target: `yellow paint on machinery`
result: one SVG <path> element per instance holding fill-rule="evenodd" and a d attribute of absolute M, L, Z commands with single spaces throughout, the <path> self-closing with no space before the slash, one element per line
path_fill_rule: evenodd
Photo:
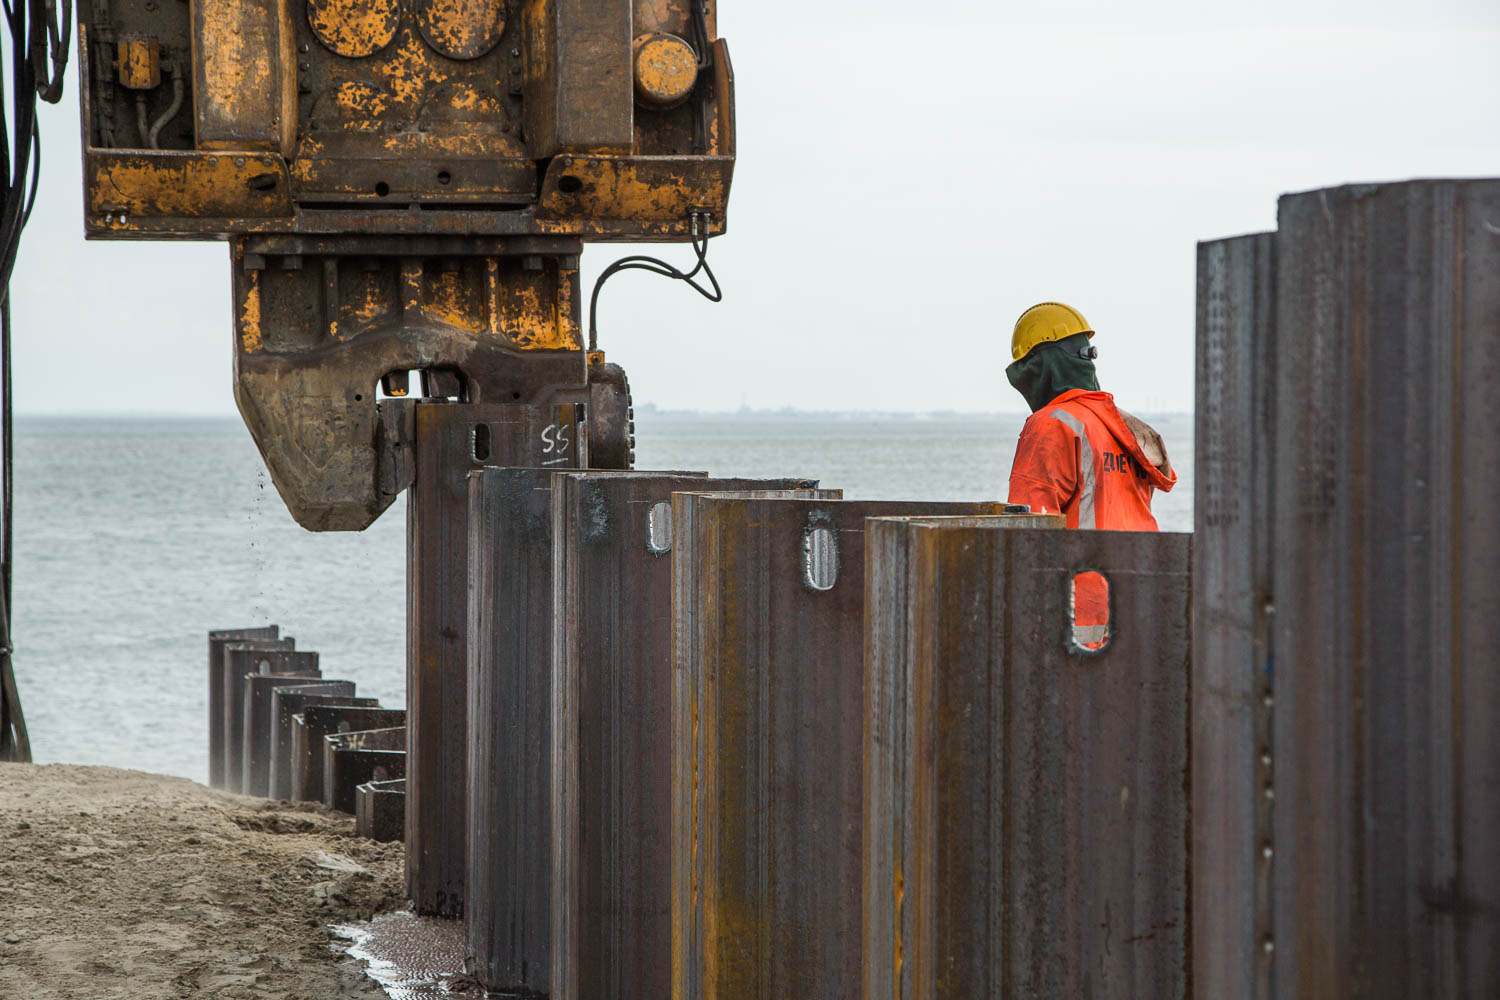
<path fill-rule="evenodd" d="M 454 60 L 475 59 L 487 53 L 499 43 L 506 25 L 506 6 L 503 0 L 424 0 L 417 9 L 417 22 L 422 35 L 436 51 Z"/>
<path fill-rule="evenodd" d="M 296 133 L 296 83 L 288 0 L 267 3 L 250 0 L 195 0 L 191 5 L 191 50 L 193 54 L 193 100 L 197 148 L 205 150 L 270 150 L 290 154 Z"/>
<path fill-rule="evenodd" d="M 280 157 L 248 150 L 215 154 L 168 152 L 104 153 L 88 161 L 86 217 L 92 230 L 130 231 L 137 216 L 180 217 L 209 213 L 232 217 L 290 217 L 293 213 L 284 165 Z"/>
<path fill-rule="evenodd" d="M 698 72 L 698 56 L 686 40 L 666 32 L 638 35 L 633 44 L 634 55 L 633 62 L 635 92 L 639 102 L 652 107 L 669 108 L 687 99 L 696 83 Z"/>
<path fill-rule="evenodd" d="M 590 447 L 629 466 L 628 387 L 619 367 L 585 358 L 578 256 L 585 242 L 677 242 L 725 232 L 735 153 L 733 76 L 726 43 L 716 37 L 715 0 L 112 0 L 89 5 L 78 26 L 86 234 L 93 239 L 223 239 L 231 242 L 236 399 L 277 485 L 299 523 L 320 530 L 362 528 L 390 503 L 389 483 L 375 484 L 376 385 L 406 371 L 426 371 L 423 384 L 471 400 L 586 406 L 598 416 Z"/>
<path fill-rule="evenodd" d="M 140 38 L 128 38 L 118 41 L 116 62 L 120 85 L 131 90 L 151 90 L 161 84 L 160 47 L 156 39 Z"/>
<path fill-rule="evenodd" d="M 386 47 L 395 37 L 401 18 L 400 0 L 307 0 L 307 20 L 317 40 L 337 54 L 349 58 L 368 57 Z"/>

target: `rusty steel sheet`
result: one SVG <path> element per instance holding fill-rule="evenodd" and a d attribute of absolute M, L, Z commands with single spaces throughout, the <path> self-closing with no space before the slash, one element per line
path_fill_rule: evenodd
<path fill-rule="evenodd" d="M 408 786 L 407 873 L 409 894 L 420 914 L 451 918 L 463 917 L 466 847 L 465 825 L 456 819 L 467 815 L 468 609 L 468 472 L 486 466 L 526 465 L 565 468 L 580 465 L 575 408 L 423 402 L 414 407 L 414 479 L 408 500 L 408 613 L 407 624 Z"/>
<path fill-rule="evenodd" d="M 210 630 L 208 634 L 208 785 L 214 788 L 222 788 L 224 771 L 224 684 L 223 661 L 224 646 L 233 641 L 262 640 L 279 640 L 279 625 L 261 627 Z"/>
<path fill-rule="evenodd" d="M 553 546 L 551 515 L 552 470 L 485 469 L 470 475 L 468 709 L 470 739 L 468 749 L 469 806 L 465 860 L 470 899 L 463 917 L 476 979 L 492 988 L 529 989 L 545 995 L 549 964 L 551 825 L 549 806 L 551 703 L 550 659 Z"/>
<path fill-rule="evenodd" d="M 228 643 L 225 647 L 223 673 L 224 760 L 223 789 L 239 793 L 243 783 L 244 696 L 243 677 L 253 674 L 274 674 L 285 673 L 318 678 L 319 653 L 295 650 L 293 638 Z"/>
<path fill-rule="evenodd" d="M 671 756 L 672 734 L 671 625 L 671 497 L 674 492 L 760 491 L 763 495 L 810 496 L 817 482 L 803 479 L 737 479 L 650 473 L 582 473 L 558 475 L 552 489 L 552 535 L 555 547 L 552 614 L 552 926 L 550 995 L 560 1000 L 606 997 L 635 1000 L 671 995 Z"/>
<path fill-rule="evenodd" d="M 1194 481 L 1196 488 L 1193 558 L 1192 808 L 1193 982 L 1200 995 L 1233 1000 L 1268 1000 L 1273 952 L 1262 945 L 1271 938 L 1270 890 L 1273 799 L 1263 793 L 1270 784 L 1270 725 L 1273 673 L 1270 647 L 1273 490 L 1272 445 L 1275 426 L 1275 234 L 1256 234 L 1199 244 L 1197 263 L 1197 361 Z"/>
<path fill-rule="evenodd" d="M 382 842 L 401 841 L 405 832 L 405 778 L 365 782 L 355 788 L 355 829 L 356 835 Z"/>
<path fill-rule="evenodd" d="M 323 753 L 324 737 L 338 733 L 407 726 L 408 711 L 399 709 L 365 708 L 336 705 L 309 705 L 293 717 L 291 751 L 291 800 L 321 802 L 324 798 L 324 768 Z"/>
<path fill-rule="evenodd" d="M 1000 513 L 1005 504 L 723 498 L 678 493 L 673 508 L 674 593 L 673 898 L 673 995 L 681 1000 L 734 997 L 853 997 L 860 990 L 865 519 L 882 516 Z"/>
<path fill-rule="evenodd" d="M 1500 179 L 1357 185 L 1285 196 L 1280 200 L 1276 246 L 1274 509 L 1274 770 L 1273 909 L 1274 992 L 1277 997 L 1500 997 L 1500 752 L 1500 613 L 1500 519 L 1494 515 L 1500 481 Z"/>
<path fill-rule="evenodd" d="M 352 814 L 356 811 L 356 788 L 366 782 L 405 779 L 405 727 L 390 728 L 333 733 L 324 737 L 322 750 L 323 782 L 323 802 L 328 808 Z"/>
<path fill-rule="evenodd" d="M 311 705 L 333 705 L 374 708 L 379 707 L 378 698 L 355 697 L 356 685 L 352 682 L 335 681 L 276 688 L 271 693 L 271 722 L 269 799 L 291 800 L 291 746 L 293 717 Z"/>
<path fill-rule="evenodd" d="M 270 674 L 248 674 L 240 679 L 242 711 L 241 787 L 237 790 L 242 794 L 261 797 L 269 796 L 271 772 L 271 749 L 274 738 L 272 694 L 277 688 L 304 685 L 311 680 L 323 680 L 318 670 L 294 671 Z"/>
<path fill-rule="evenodd" d="M 211 658 L 209 675 L 210 765 L 219 780 L 212 787 L 227 789 L 227 763 L 230 752 L 228 733 L 231 705 L 238 696 L 236 678 L 245 672 L 243 658 L 231 667 L 228 658 L 229 647 L 233 646 L 240 650 L 263 649 L 283 651 L 295 649 L 295 640 L 291 637 L 247 639 L 229 638 L 217 644 L 217 658 Z"/>
<path fill-rule="evenodd" d="M 468 673 L 470 734 L 468 768 L 470 786 L 466 861 L 471 900 L 465 912 L 466 932 L 477 978 L 491 988 L 546 990 L 550 969 L 552 832 L 551 807 L 553 588 L 553 488 L 562 471 L 544 468 L 488 468 L 471 473 L 468 535 L 470 578 Z M 630 475 L 623 472 L 593 472 L 594 476 Z M 675 473 L 697 479 L 702 473 Z"/>
<path fill-rule="evenodd" d="M 1191 535 L 1166 533 L 1005 529 L 998 521 L 875 520 L 868 527 L 864 940 L 864 998 L 1050 997 L 1187 998 L 1188 992 L 1188 723 Z M 1109 583 L 1110 621 L 1104 647 L 1086 650 L 1075 636 L 1071 609 L 1073 577 L 1081 571 L 1100 572 Z M 1032 514 L 1016 522 L 1045 529 L 1046 517 Z"/>

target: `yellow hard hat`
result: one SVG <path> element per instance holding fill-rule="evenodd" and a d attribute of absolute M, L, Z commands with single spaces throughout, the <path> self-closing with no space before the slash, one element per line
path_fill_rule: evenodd
<path fill-rule="evenodd" d="M 1081 333 L 1087 333 L 1092 339 L 1094 332 L 1082 314 L 1070 306 L 1055 302 L 1044 302 L 1033 306 L 1023 312 L 1015 324 L 1012 341 L 1013 360 L 1020 360 L 1039 344 L 1056 341 Z"/>

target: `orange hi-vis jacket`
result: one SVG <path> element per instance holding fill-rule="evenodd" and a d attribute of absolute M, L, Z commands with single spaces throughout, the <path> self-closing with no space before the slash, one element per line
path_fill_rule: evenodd
<path fill-rule="evenodd" d="M 1022 428 L 1010 477 L 1009 503 L 1028 504 L 1033 512 L 1065 513 L 1069 528 L 1116 530 L 1159 530 L 1150 506 L 1154 490 L 1171 491 L 1178 478 L 1163 457 L 1167 472 L 1154 465 L 1108 393 L 1074 389 L 1060 395 L 1030 417 Z"/>
<path fill-rule="evenodd" d="M 1030 417 L 1021 432 L 1009 484 L 1009 503 L 1028 504 L 1034 512 L 1065 513 L 1068 528 L 1158 531 L 1150 506 L 1154 490 L 1170 491 L 1178 479 L 1155 432 L 1133 418 L 1166 471 L 1149 459 L 1140 440 L 1107 392 L 1074 389 L 1060 395 Z M 1076 637 L 1085 648 L 1100 649 L 1106 640 L 1109 619 L 1107 582 L 1095 574 L 1081 574 L 1074 578 L 1073 617 Z"/>

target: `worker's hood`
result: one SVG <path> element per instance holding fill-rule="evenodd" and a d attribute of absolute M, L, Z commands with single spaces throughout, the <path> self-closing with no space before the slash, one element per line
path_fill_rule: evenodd
<path fill-rule="evenodd" d="M 1099 387 L 1094 362 L 1077 356 L 1076 350 L 1089 344 L 1088 334 L 1080 333 L 1055 342 L 1039 345 L 1020 360 L 1007 367 L 1006 374 L 1012 385 L 1023 395 L 1032 411 L 1037 411 L 1068 390 L 1098 391 Z"/>
<path fill-rule="evenodd" d="M 1177 483 L 1177 476 L 1167 454 L 1165 443 L 1158 432 L 1137 417 L 1117 408 L 1112 395 L 1101 391 L 1085 391 L 1074 390 L 1065 393 L 1049 402 L 1053 404 L 1070 403 L 1084 407 L 1101 422 L 1118 442 L 1136 461 L 1143 470 L 1152 486 L 1163 492 L 1169 492 Z"/>

